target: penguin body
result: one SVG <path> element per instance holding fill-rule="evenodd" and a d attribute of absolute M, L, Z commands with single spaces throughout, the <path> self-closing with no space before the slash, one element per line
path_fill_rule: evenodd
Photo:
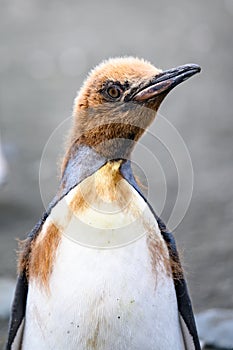
<path fill-rule="evenodd" d="M 93 349 L 104 350 L 111 349 L 144 350 L 162 349 L 200 349 L 191 304 L 173 236 L 156 215 L 135 181 L 128 156 L 134 146 L 131 141 L 137 141 L 145 125 L 145 120 L 132 120 L 135 110 L 133 105 L 125 116 L 130 127 L 124 126 L 122 115 L 110 124 L 104 112 L 105 120 L 99 125 L 94 118 L 84 127 L 82 122 L 79 127 L 81 136 L 75 138 L 74 133 L 63 166 L 62 180 L 57 194 L 42 218 L 29 235 L 20 259 L 20 272 L 12 312 L 7 349 L 75 349 L 86 350 Z M 137 101 L 143 101 L 151 95 L 150 87 L 144 83 L 144 88 L 137 91 Z M 157 106 L 151 104 L 149 112 L 140 112 L 140 118 L 144 117 L 148 119 L 146 125 L 151 123 L 151 111 L 157 111 Z M 79 116 L 86 102 L 85 85 L 82 91 L 83 100 L 79 97 L 76 103 L 79 107 Z M 158 80 L 158 72 L 146 64 L 142 74 L 148 79 L 152 70 Z M 122 111 L 126 108 L 121 102 L 111 113 L 111 117 Z M 156 81 L 162 91 L 157 104 L 161 103 L 161 94 L 164 88 L 163 79 Z M 103 103 L 96 107 L 98 119 L 103 110 Z M 119 90 L 111 91 L 110 98 L 117 98 Z M 135 87 L 135 72 L 138 68 L 138 59 L 134 72 L 134 82 L 130 94 Z M 106 90 L 96 90 L 105 96 Z M 116 136 L 111 134 L 118 130 Z M 112 64 L 116 68 L 116 60 Z M 104 72 L 108 69 L 101 68 Z"/>
<path fill-rule="evenodd" d="M 54 349 L 76 349 L 78 344 L 80 350 L 92 348 L 101 349 L 144 349 L 163 348 L 184 349 L 178 314 L 174 284 L 170 271 L 166 271 L 167 267 L 160 264 L 156 265 L 151 256 L 149 244 L 159 246 L 166 262 L 168 258 L 167 248 L 153 215 L 148 209 L 144 201 L 134 188 L 122 179 L 123 184 L 119 184 L 119 191 L 126 192 L 122 187 L 126 186 L 133 197 L 134 209 L 138 217 L 127 207 L 122 215 L 121 203 L 117 201 L 111 206 L 114 200 L 111 193 L 104 193 L 104 201 L 97 195 L 89 205 L 89 209 L 83 209 L 79 218 L 79 212 L 74 213 L 66 222 L 60 220 L 60 209 L 64 213 L 63 205 L 56 213 L 56 205 L 51 212 L 52 220 L 48 217 L 40 234 L 42 237 L 47 234 L 51 225 L 58 227 L 63 226 L 63 233 L 59 247 L 56 254 L 56 262 L 50 278 L 49 293 L 42 291 L 34 281 L 29 287 L 23 345 L 22 349 Z M 79 232 L 83 230 L 84 223 L 91 225 L 90 220 L 94 216 L 95 223 L 95 242 L 99 247 L 89 247 L 74 243 L 75 239 L 80 240 Z M 108 176 L 111 176 L 112 168 L 116 164 L 106 165 L 89 178 L 95 178 L 96 186 L 100 185 L 96 179 L 100 176 L 107 186 L 114 188 L 114 183 L 107 184 L 108 179 L 103 177 L 103 169 L 107 167 Z M 71 205 L 82 183 L 63 198 L 64 206 Z M 123 245 L 124 238 L 117 233 L 121 230 L 118 223 L 127 228 L 127 236 Z M 111 222 L 108 215 L 102 213 L 105 207 L 101 208 L 101 200 L 103 207 L 107 200 L 111 213 Z M 149 243 L 148 234 L 155 236 L 154 241 Z M 163 324 L 172 324 L 168 333 Z M 146 232 L 146 224 L 151 228 L 151 232 Z M 108 245 L 112 245 L 111 249 L 104 249 Z M 130 235 L 133 242 L 127 242 Z M 59 313 L 52 311 L 61 309 Z M 162 317 L 157 317 L 158 312 Z M 114 175 L 111 180 L 114 181 Z"/>

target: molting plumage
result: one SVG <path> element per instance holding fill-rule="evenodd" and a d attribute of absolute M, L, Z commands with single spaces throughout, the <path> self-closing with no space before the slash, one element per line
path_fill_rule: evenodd
<path fill-rule="evenodd" d="M 161 72 L 148 62 L 139 59 L 128 57 L 130 58 L 122 58 L 112 59 L 104 62 L 92 70 L 75 100 L 73 113 L 74 123 L 69 141 L 68 149 L 80 144 L 85 144 L 95 148 L 96 150 L 109 158 L 127 158 L 132 150 L 134 144 L 153 120 L 155 116 L 154 111 L 148 108 L 144 108 L 131 100 L 131 95 L 141 86 L 153 77 L 157 75 Z M 156 111 L 161 101 L 157 100 L 153 106 Z M 109 94 L 114 92 L 117 94 L 114 98 Z M 68 151 L 66 161 L 70 156 L 70 151 Z M 67 162 L 64 161 L 63 170 Z"/>
<path fill-rule="evenodd" d="M 73 114 L 74 121 L 62 167 L 62 174 L 60 186 L 56 195 L 41 219 L 28 236 L 20 257 L 18 280 L 10 325 L 7 349 L 75 349 L 86 350 L 90 349 L 109 350 L 196 349 L 200 349 L 192 308 L 173 236 L 154 212 L 135 180 L 131 167 L 130 156 L 135 144 L 154 119 L 157 111 L 162 101 L 171 89 L 200 70 L 199 66 L 192 64 L 165 71 L 159 70 L 146 61 L 130 57 L 111 59 L 104 62 L 91 71 L 75 100 Z"/>

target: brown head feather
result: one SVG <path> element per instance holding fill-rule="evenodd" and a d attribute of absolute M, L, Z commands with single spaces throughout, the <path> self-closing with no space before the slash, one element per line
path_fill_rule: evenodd
<path fill-rule="evenodd" d="M 63 171 L 71 154 L 71 150 L 74 145 L 85 144 L 94 148 L 98 152 L 107 157 L 112 159 L 129 157 L 135 143 L 153 120 L 161 102 L 158 98 L 152 109 L 144 107 L 135 103 L 125 101 L 125 97 L 136 88 L 150 79 L 158 75 L 161 71 L 145 60 L 131 57 L 106 60 L 91 71 L 75 99 L 73 111 L 73 125 L 67 146 L 67 152 L 63 161 L 62 170 Z M 119 84 L 122 88 L 122 97 L 114 102 L 106 98 L 106 89 L 109 84 Z"/>

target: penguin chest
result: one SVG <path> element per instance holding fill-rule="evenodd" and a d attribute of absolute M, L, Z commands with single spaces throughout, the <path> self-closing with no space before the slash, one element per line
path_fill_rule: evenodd
<path fill-rule="evenodd" d="M 184 349 L 183 340 L 180 328 L 176 297 L 172 277 L 166 263 L 168 259 L 168 252 L 154 217 L 141 196 L 123 179 L 115 193 L 100 192 L 93 195 L 93 186 L 76 187 L 52 211 L 45 223 L 38 242 L 43 242 L 51 225 L 56 225 L 60 232 L 60 241 L 56 251 L 47 288 L 40 284 L 40 278 L 35 276 L 30 279 L 22 349 L 72 349 L 87 350 L 91 349 L 106 350 L 125 350 Z M 80 199 L 80 190 L 85 200 Z"/>
<path fill-rule="evenodd" d="M 159 269 L 152 273 L 150 257 L 147 251 L 146 239 L 142 238 L 138 241 L 128 246 L 106 251 L 92 249 L 76 245 L 65 236 L 62 240 L 54 269 L 50 279 L 50 294 L 46 293 L 37 286 L 35 282 L 31 283 L 29 289 L 23 349 L 78 349 L 128 349 L 183 349 L 182 340 L 179 323 L 175 292 L 172 279 Z"/>

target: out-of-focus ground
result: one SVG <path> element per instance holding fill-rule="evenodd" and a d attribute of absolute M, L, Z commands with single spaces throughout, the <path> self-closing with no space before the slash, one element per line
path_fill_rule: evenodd
<path fill-rule="evenodd" d="M 173 124 L 183 138 L 190 153 L 194 170 L 194 186 L 191 204 L 185 217 L 175 231 L 178 244 L 182 252 L 195 311 L 214 307 L 233 308 L 233 247 L 232 228 L 233 200 L 232 193 L 233 165 L 233 86 L 233 0 L 205 0 L 187 1 L 183 0 L 143 1 L 76 1 L 2 0 L 0 16 L 0 126 L 3 149 L 9 165 L 8 183 L 0 192 L 0 277 L 16 277 L 16 238 L 23 239 L 36 222 L 44 210 L 39 187 L 39 167 L 44 146 L 56 127 L 71 115 L 73 99 L 89 69 L 105 58 L 122 55 L 132 55 L 146 58 L 159 67 L 165 69 L 191 62 L 201 64 L 202 74 L 177 87 L 167 98 L 159 112 Z M 59 129 L 47 148 L 42 162 L 41 181 L 42 192 L 47 202 L 55 192 L 57 181 L 56 176 L 58 157 L 63 151 L 63 133 L 68 123 Z M 174 166 L 162 147 L 153 142 L 153 137 L 144 141 L 160 161 L 167 181 L 166 205 L 162 215 L 166 222 L 175 203 L 178 187 L 178 178 Z M 154 207 L 159 209 L 160 185 L 155 172 L 148 174 L 152 180 L 152 200 Z M 0 320 L 1 345 L 6 331 L 6 321 Z M 156 123 L 149 129 L 156 134 Z M 149 167 L 149 161 L 146 157 L 142 163 Z M 180 170 L 185 173 L 185 160 Z"/>

